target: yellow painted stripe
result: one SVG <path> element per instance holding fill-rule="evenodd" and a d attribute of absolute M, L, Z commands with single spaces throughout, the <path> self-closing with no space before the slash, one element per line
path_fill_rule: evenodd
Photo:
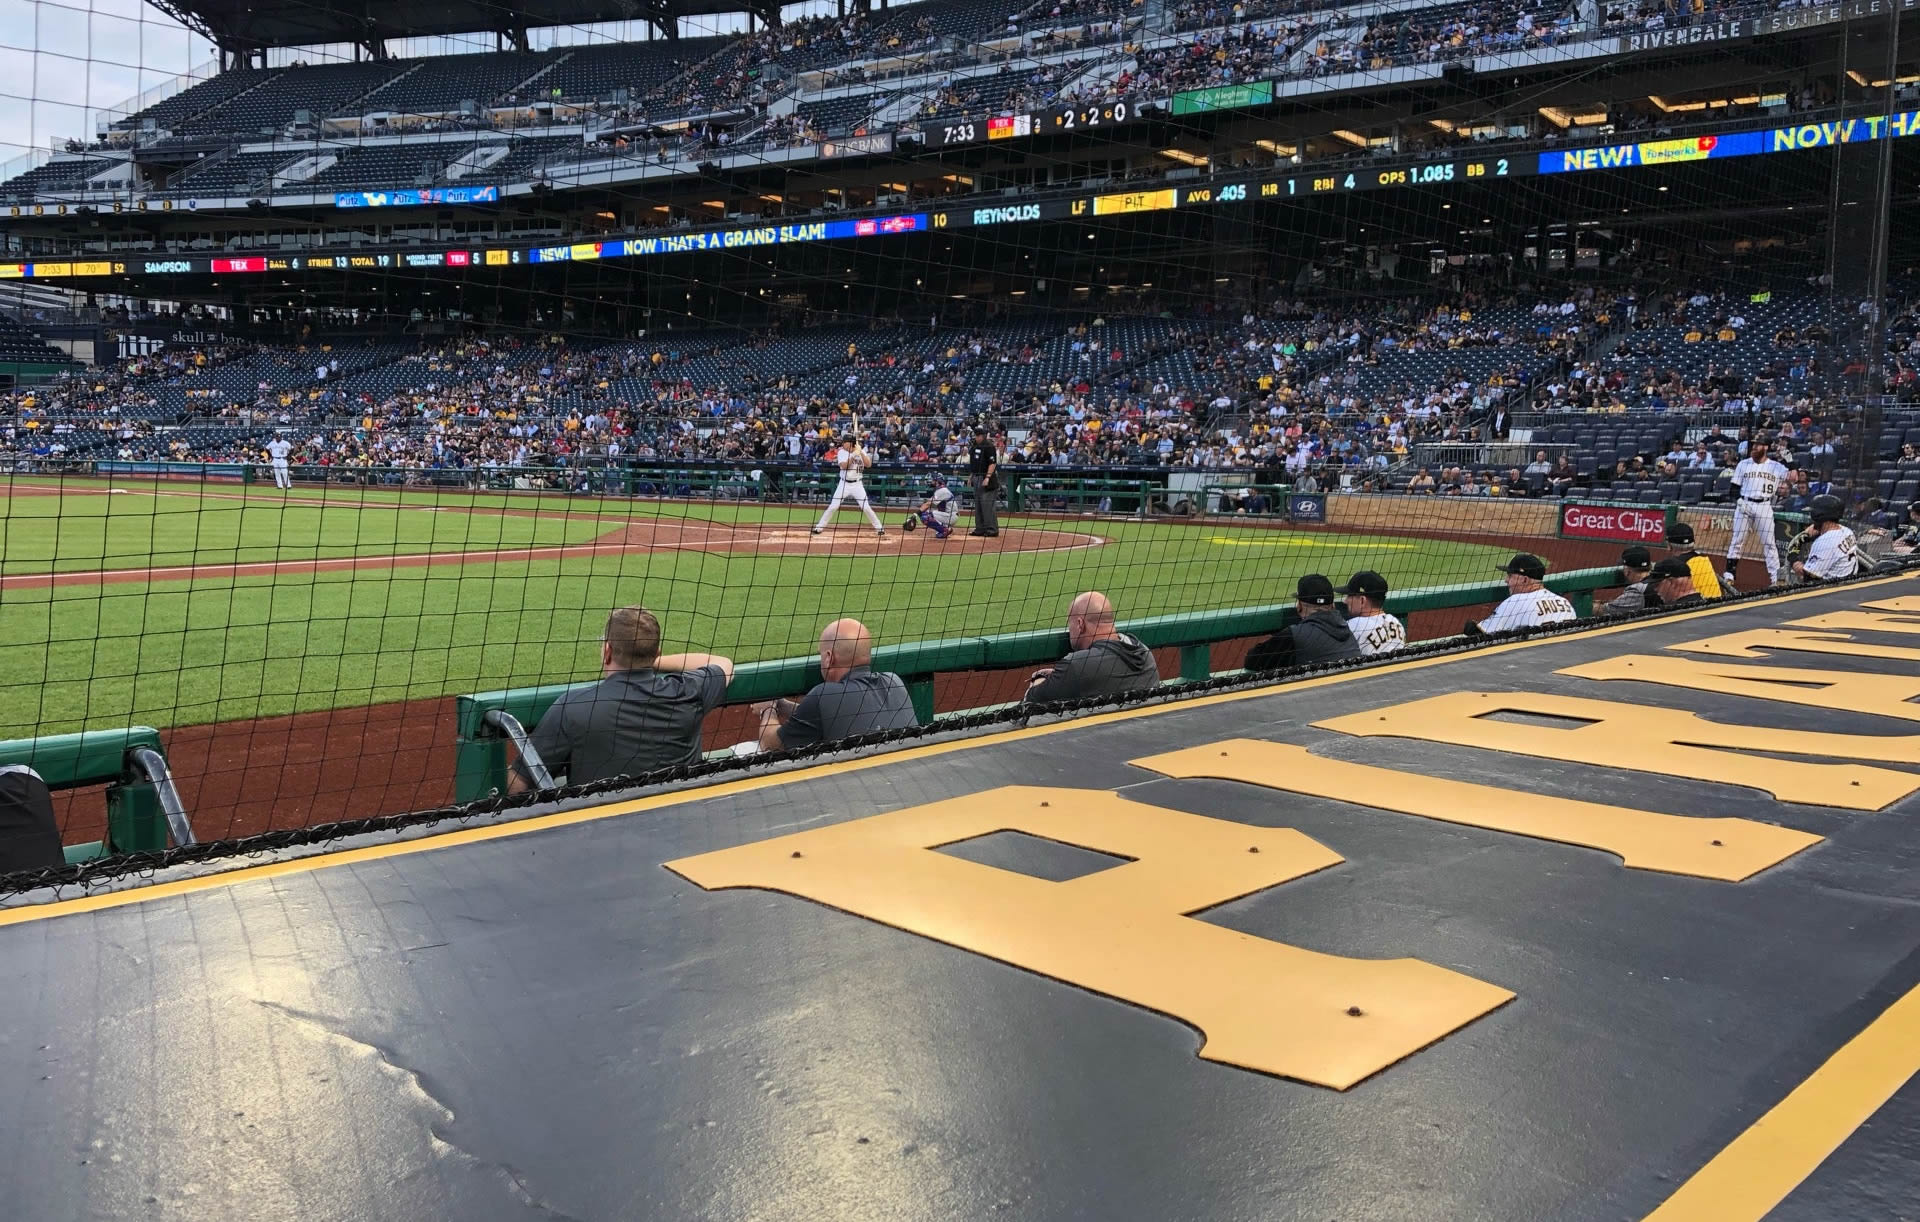
<path fill-rule="evenodd" d="M 604 805 L 451 831 L 413 839 L 360 847 L 125 890 L 0 910 L 0 927 L 96 911 L 271 878 L 510 837 L 678 805 L 691 805 L 772 787 L 1143 718 L 1316 688 L 1384 674 L 1397 674 L 1556 643 L 1570 638 L 1554 635 L 1338 673 L 1285 684 L 1217 694 L 1094 715 L 1038 726 L 1026 727 L 849 760 L 837 761 Z M 1586 639 L 1637 630 L 1654 624 L 1709 617 L 1750 607 L 1735 604 L 1706 607 L 1693 612 L 1589 630 L 1572 639 Z M 1834 593 L 1816 589 L 1774 600 L 1783 603 Z M 1848 587 L 1864 590 L 1908 578 L 1904 574 Z"/>
<path fill-rule="evenodd" d="M 1920 989 L 1908 992 L 1679 1188 L 1645 1222 L 1757 1222 L 1781 1202 L 1920 1069 Z"/>

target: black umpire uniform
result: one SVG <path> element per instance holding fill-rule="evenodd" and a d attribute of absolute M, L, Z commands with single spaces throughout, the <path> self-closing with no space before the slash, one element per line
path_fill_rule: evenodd
<path fill-rule="evenodd" d="M 998 535 L 997 500 L 999 485 L 997 447 L 985 429 L 977 430 L 969 450 L 969 484 L 974 496 L 976 525 L 971 534 L 975 536 L 994 537 Z"/>

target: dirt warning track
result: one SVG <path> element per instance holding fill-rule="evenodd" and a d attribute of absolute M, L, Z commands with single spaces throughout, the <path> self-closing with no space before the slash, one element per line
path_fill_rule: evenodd
<path fill-rule="evenodd" d="M 297 576 L 424 567 L 488 565 L 681 551 L 758 555 L 900 555 L 909 556 L 1066 551 L 1100 546 L 1109 541 L 1101 535 L 1053 529 L 1005 528 L 997 538 L 976 538 L 957 532 L 942 541 L 926 530 L 904 532 L 892 527 L 882 536 L 864 528 L 836 527 L 814 536 L 804 524 L 730 524 L 688 519 L 655 519 L 632 523 L 581 544 L 279 560 L 17 574 L 0 577 L 0 590 L 197 580 Z"/>

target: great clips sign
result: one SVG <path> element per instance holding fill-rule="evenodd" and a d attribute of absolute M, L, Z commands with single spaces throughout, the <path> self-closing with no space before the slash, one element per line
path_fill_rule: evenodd
<path fill-rule="evenodd" d="M 1560 537 L 1633 543 L 1655 543 L 1665 541 L 1668 524 L 1668 512 L 1665 508 L 1568 502 L 1562 506 L 1559 527 Z"/>

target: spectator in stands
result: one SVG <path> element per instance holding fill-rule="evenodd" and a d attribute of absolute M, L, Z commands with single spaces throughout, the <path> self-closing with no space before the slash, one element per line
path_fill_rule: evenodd
<path fill-rule="evenodd" d="M 48 787 L 36 771 L 24 765 L 0 765 L 0 875 L 16 872 L 52 869 L 64 865 L 64 853 Z"/>
<path fill-rule="evenodd" d="M 1554 470 L 1545 450 L 1536 451 L 1535 460 L 1524 469 L 1524 474 L 1530 478 L 1538 476 L 1543 482 L 1550 477 Z"/>
<path fill-rule="evenodd" d="M 1298 579 L 1296 590 L 1297 621 L 1252 648 L 1247 656 L 1246 668 L 1251 671 L 1268 671 L 1359 656 L 1362 651 L 1351 629 L 1334 606 L 1335 592 L 1328 577 L 1318 574 L 1309 574 Z"/>
<path fill-rule="evenodd" d="M 1694 450 L 1687 460 L 1686 465 L 1688 470 L 1700 472 L 1711 472 L 1717 469 L 1717 464 L 1704 439 L 1696 442 Z"/>
<path fill-rule="evenodd" d="M 1089 591 L 1076 596 L 1068 610 L 1067 631 L 1071 652 L 1056 665 L 1037 671 L 1030 680 L 1024 699 L 1029 703 L 1045 703 L 1150 689 L 1159 683 L 1157 665 L 1150 650 L 1134 637 L 1117 631 L 1114 606 L 1103 593 Z"/>
<path fill-rule="evenodd" d="M 1648 580 L 1652 566 L 1649 549 L 1642 545 L 1631 545 L 1623 550 L 1620 561 L 1626 583 L 1620 594 L 1600 607 L 1601 615 L 1618 616 L 1643 610 L 1647 605 Z"/>
<path fill-rule="evenodd" d="M 1435 495 L 1437 490 L 1437 482 L 1429 469 L 1424 467 L 1409 481 L 1408 492 L 1417 495 Z"/>
<path fill-rule="evenodd" d="M 721 702 L 735 670 L 731 659 L 708 653 L 660 654 L 661 628 L 654 614 L 638 605 L 616 609 L 608 618 L 601 642 L 602 681 L 565 692 L 542 716 L 530 739 L 551 774 L 577 784 L 696 763 L 701 759 L 701 722 Z M 532 789 L 531 776 L 517 764 L 508 786 L 513 793 Z"/>
<path fill-rule="evenodd" d="M 790 749 L 916 725 L 917 719 L 906 685 L 896 673 L 871 671 L 872 638 L 864 623 L 850 618 L 833 621 L 824 629 L 819 642 L 819 664 L 823 680 L 797 702 L 777 701 L 755 707 L 760 716 L 759 745 L 763 750 Z"/>
<path fill-rule="evenodd" d="M 1565 496 L 1572 488 L 1578 478 L 1578 473 L 1569 456 L 1563 453 L 1558 459 L 1549 477 L 1548 491 L 1550 495 L 1557 497 Z"/>

